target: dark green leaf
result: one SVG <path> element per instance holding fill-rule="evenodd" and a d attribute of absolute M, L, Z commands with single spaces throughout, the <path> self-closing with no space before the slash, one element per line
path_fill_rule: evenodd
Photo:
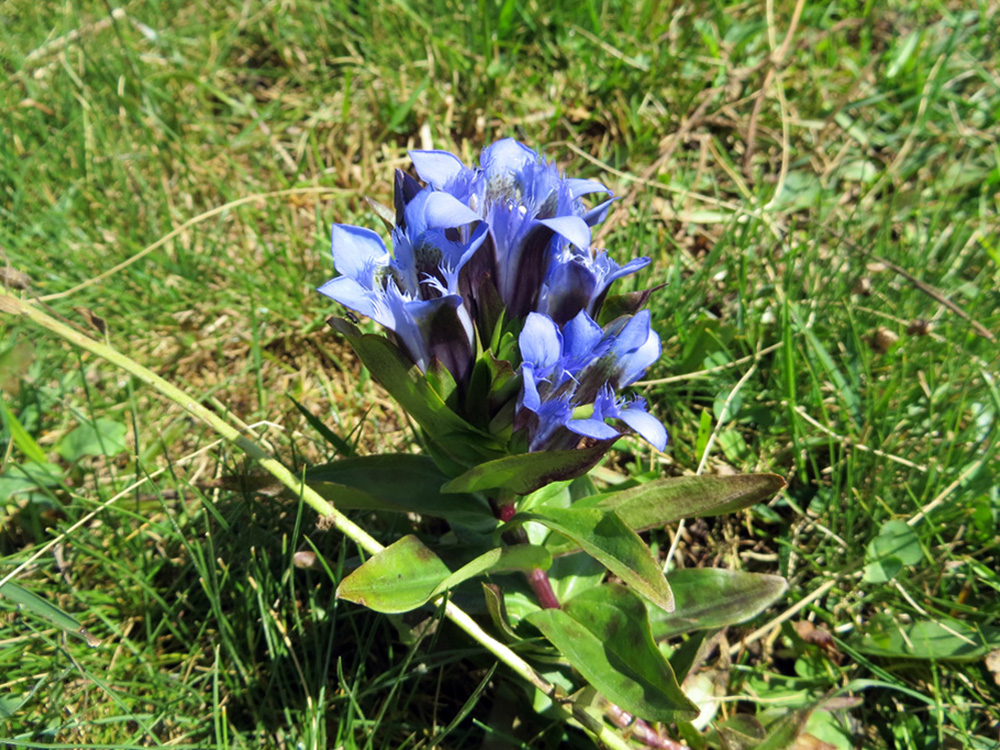
<path fill-rule="evenodd" d="M 625 315 L 634 315 L 645 305 L 651 295 L 666 285 L 659 285 L 649 289 L 607 296 L 603 302 L 598 317 L 598 323 L 603 327 L 619 317 Z"/>
<path fill-rule="evenodd" d="M 651 636 L 643 603 L 623 586 L 605 584 L 588 590 L 567 602 L 564 609 L 545 609 L 526 616 L 583 676 L 610 701 L 626 711 L 649 721 L 671 721 L 695 718 L 699 710 L 683 694 L 669 664 L 659 651 Z"/>
<path fill-rule="evenodd" d="M 768 499 L 785 486 L 785 481 L 776 474 L 749 474 L 723 477 L 711 476 L 696 476 L 658 479 L 626 490 L 584 498 L 576 503 L 575 507 L 593 507 L 616 511 L 629 526 L 638 531 L 659 527 L 687 518 L 715 516 L 733 512 Z M 572 545 L 549 546 L 556 555 L 571 551 Z"/>
<path fill-rule="evenodd" d="M 659 565 L 641 538 L 623 522 L 616 512 L 595 508 L 571 508 L 542 507 L 529 512 L 517 513 L 504 528 L 534 521 L 573 540 L 577 547 L 602 563 L 614 574 L 659 607 L 667 611 L 673 610 L 674 603 L 670 588 Z"/>
<path fill-rule="evenodd" d="M 351 509 L 382 510 L 397 512 L 412 512 L 444 518 L 481 530 L 488 530 L 496 526 L 496 521 L 491 510 L 485 501 L 472 495 L 456 494 L 443 495 L 439 489 L 448 480 L 429 457 L 415 454 L 383 454 L 369 456 L 345 458 L 323 465 L 310 468 L 306 473 L 306 483 L 342 510 Z"/>
<path fill-rule="evenodd" d="M 583 474 L 593 467 L 607 451 L 610 445 L 608 440 L 591 447 L 578 450 L 550 451 L 514 455 L 487 462 L 477 466 L 451 481 L 442 488 L 442 492 L 472 492 L 490 489 L 503 488 L 522 495 L 532 492 L 552 482 L 574 478 Z"/>
<path fill-rule="evenodd" d="M 488 613 L 497 629 L 511 642 L 520 640 L 510 623 L 506 609 L 503 595 L 498 586 L 484 582 L 482 585 Z"/>
<path fill-rule="evenodd" d="M 787 588 L 787 582 L 778 576 L 720 569 L 700 568 L 676 570 L 668 574 L 667 578 L 675 597 L 676 609 L 671 613 L 650 610 L 653 632 L 657 640 L 695 630 L 719 628 L 747 620 L 757 615 L 781 596 Z"/>

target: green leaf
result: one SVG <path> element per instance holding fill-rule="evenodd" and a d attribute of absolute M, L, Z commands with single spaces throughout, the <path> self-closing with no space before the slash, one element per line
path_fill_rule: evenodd
<path fill-rule="evenodd" d="M 905 626 L 887 618 L 875 623 L 873 629 L 862 637 L 852 642 L 853 646 L 863 653 L 886 657 L 951 661 L 971 661 L 981 658 L 991 651 L 1000 648 L 1000 626 L 986 626 L 974 627 L 960 621 L 948 618 L 937 620 L 922 620 Z"/>
<path fill-rule="evenodd" d="M 676 570 L 668 574 L 667 579 L 675 596 L 676 607 L 673 613 L 651 610 L 650 615 L 654 637 L 658 640 L 696 630 L 722 628 L 754 617 L 777 600 L 787 590 L 787 581 L 779 576 L 721 569 L 700 568 Z"/>
<path fill-rule="evenodd" d="M 338 597 L 383 613 L 401 613 L 416 609 L 431 599 L 438 585 L 450 576 L 451 572 L 435 553 L 424 545 L 416 536 L 408 535 L 389 546 L 371 558 L 341 581 L 336 593 Z"/>
<path fill-rule="evenodd" d="M 530 512 L 518 512 L 502 529 L 507 529 L 530 521 L 534 521 L 573 540 L 576 546 L 603 564 L 614 574 L 659 607 L 667 611 L 673 611 L 674 601 L 670 588 L 659 565 L 644 542 L 621 518 L 616 512 L 597 508 L 580 508 L 573 506 L 564 509 L 551 507 L 538 508 Z"/>
<path fill-rule="evenodd" d="M 510 623 L 510 619 L 507 613 L 504 598 L 498 586 L 484 582 L 482 585 L 488 613 L 495 626 L 505 637 L 508 641 L 513 642 L 521 640 L 514 630 Z"/>
<path fill-rule="evenodd" d="M 4 500 L 17 493 L 26 492 L 43 487 L 56 487 L 61 483 L 63 476 L 63 471 L 57 464 L 47 463 L 38 464 L 32 461 L 27 461 L 20 464 L 11 464 L 0 477 L 0 500 Z"/>
<path fill-rule="evenodd" d="M 576 503 L 575 507 L 595 507 L 616 511 L 630 527 L 638 531 L 660 527 L 683 519 L 716 516 L 734 512 L 769 499 L 786 485 L 784 479 L 774 474 L 747 474 L 731 476 L 693 476 L 659 479 L 624 490 L 585 498 Z"/>
<path fill-rule="evenodd" d="M 699 423 L 699 427 L 696 439 L 695 455 L 701 460 L 708 446 L 708 442 L 712 432 L 712 414 L 706 409 L 701 412 Z"/>
<path fill-rule="evenodd" d="M 915 531 L 903 521 L 892 520 L 883 524 L 877 537 L 871 540 L 866 551 L 866 563 L 863 581 L 871 583 L 882 583 L 893 579 L 906 566 L 913 565 L 924 559 L 918 536 Z"/>
<path fill-rule="evenodd" d="M 45 464 L 47 460 L 45 452 L 30 435 L 17 418 L 8 408 L 4 400 L 0 398 L 0 415 L 3 419 L 4 424 L 14 443 L 29 461 L 39 464 Z"/>
<path fill-rule="evenodd" d="M 602 304 L 598 317 L 598 323 L 603 327 L 619 317 L 625 315 L 634 315 L 644 306 L 653 293 L 663 288 L 666 285 L 659 285 L 649 289 L 624 293 L 616 295 L 608 295 Z"/>
<path fill-rule="evenodd" d="M 408 535 L 378 553 L 341 581 L 337 591 L 338 597 L 384 613 L 402 613 L 415 609 L 465 581 L 486 573 L 549 567 L 552 558 L 544 548 L 532 545 L 514 545 L 490 550 L 452 573 L 436 554 L 413 535 Z"/>
<path fill-rule="evenodd" d="M 585 591 L 565 604 L 564 609 L 546 609 L 531 613 L 527 617 L 583 676 L 610 701 L 626 711 L 649 721 L 671 721 L 695 718 L 699 710 L 686 697 L 680 688 L 669 664 L 654 643 L 643 603 L 626 588 L 613 584 L 605 584 Z"/>
<path fill-rule="evenodd" d="M 518 544 L 492 549 L 476 558 L 445 579 L 438 587 L 435 595 L 441 594 L 448 589 L 453 588 L 465 581 L 483 574 L 513 571 L 529 571 L 533 569 L 547 569 L 552 563 L 552 557 L 544 547 L 527 544 Z"/>
<path fill-rule="evenodd" d="M 530 493 L 552 482 L 574 478 L 590 470 L 610 448 L 607 440 L 590 447 L 578 450 L 548 451 L 519 454 L 498 459 L 481 464 L 452 480 L 442 488 L 442 492 L 473 492 L 501 488 L 523 495 Z"/>
<path fill-rule="evenodd" d="M 499 452 L 499 447 L 488 433 L 478 430 L 449 408 L 442 397 L 429 383 L 413 362 L 386 338 L 372 334 L 362 334 L 357 327 L 345 320 L 334 318 L 330 324 L 347 338 L 355 352 L 372 374 L 393 397 L 451 457 L 469 464 L 495 458 Z"/>
<path fill-rule="evenodd" d="M 101 642 L 85 628 L 73 617 L 41 597 L 28 590 L 16 583 L 9 581 L 0 587 L 0 598 L 4 598 L 16 604 L 19 608 L 45 620 L 68 633 L 85 640 L 90 647 L 97 647 Z"/>
<path fill-rule="evenodd" d="M 473 495 L 461 494 L 442 495 L 441 487 L 448 479 L 427 456 L 412 454 L 383 454 L 377 455 L 345 458 L 307 470 L 305 478 L 307 484 L 340 509 L 384 510 L 394 512 L 412 512 L 443 518 L 486 532 L 495 527 L 497 522 L 486 501 Z"/>
<path fill-rule="evenodd" d="M 92 423 L 82 423 L 58 442 L 56 450 L 66 461 L 72 464 L 87 456 L 101 456 L 112 457 L 125 450 L 126 446 L 125 439 L 128 430 L 124 424 L 100 417 Z"/>

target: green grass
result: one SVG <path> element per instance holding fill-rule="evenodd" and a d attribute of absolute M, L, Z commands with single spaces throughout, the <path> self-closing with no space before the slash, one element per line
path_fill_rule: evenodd
<path fill-rule="evenodd" d="M 211 209 L 252 195 L 270 194 L 196 221 L 131 266 L 48 304 L 82 328 L 85 307 L 106 321 L 111 343 L 197 396 L 260 428 L 289 465 L 321 461 L 330 454 L 285 393 L 370 452 L 411 446 L 405 423 L 322 320 L 335 309 L 312 290 L 332 274 L 327 238 L 333 221 L 377 225 L 363 197 L 387 201 L 407 148 L 443 147 L 470 159 L 490 140 L 512 134 L 546 150 L 570 174 L 602 179 L 621 196 L 600 238 L 618 259 L 646 253 L 656 262 L 637 284 L 667 284 L 650 302 L 665 351 L 645 390 L 672 435 L 659 472 L 695 471 L 707 431 L 719 427 L 706 470 L 774 470 L 789 478 L 787 493 L 742 517 L 688 525 L 677 563 L 729 566 L 787 575 L 790 594 L 767 616 L 727 634 L 732 663 L 716 650 L 703 667 L 724 686 L 724 711 L 795 712 L 839 689 L 863 700 L 813 713 L 809 729 L 832 743 L 840 727 L 861 747 L 995 747 L 1000 692 L 981 651 L 963 658 L 969 639 L 1000 650 L 996 345 L 979 331 L 1000 333 L 998 6 L 908 2 L 805 4 L 782 61 L 772 64 L 789 28 L 794 4 L 758 5 L 625 3 L 300 2 L 282 4 L 129 4 L 112 24 L 103 4 L 0 4 L 0 252 L 42 298 L 83 284 Z M 52 488 L 5 498 L 0 525 L 0 576 L 119 492 L 120 498 L 29 565 L 16 581 L 77 618 L 103 643 L 97 648 L 0 599 L 0 742 L 23 747 L 475 747 L 491 724 L 526 747 L 588 744 L 583 736 L 533 715 L 525 691 L 445 624 L 413 645 L 387 619 L 334 600 L 335 582 L 358 554 L 293 501 L 229 490 L 216 479 L 244 473 L 243 460 L 135 381 L 9 317 L 0 317 L 0 382 L 5 402 L 55 467 Z M 868 545 L 892 519 L 911 523 L 919 553 L 887 583 L 862 579 Z M 128 450 L 111 456 L 71 454 L 70 431 L 99 416 L 125 426 Z M 934 659 L 905 654 L 897 634 L 920 621 L 947 624 Z M 739 649 L 741 639 L 818 591 L 788 622 Z M 830 650 L 804 641 L 792 623 L 808 620 L 834 634 Z M 402 532 L 405 522 L 361 516 L 359 522 L 386 539 Z M 1 479 L 15 477 L 25 457 L 10 444 L 7 425 Z M 298 570 L 292 556 L 315 546 L 330 568 Z M 881 632 L 896 636 L 884 653 L 874 654 L 863 638 Z"/>

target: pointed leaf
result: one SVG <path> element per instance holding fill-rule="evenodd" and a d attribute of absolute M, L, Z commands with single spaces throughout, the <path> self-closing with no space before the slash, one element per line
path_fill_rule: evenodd
<path fill-rule="evenodd" d="M 548 567 L 552 560 L 544 548 L 531 545 L 516 545 L 490 550 L 453 573 L 434 552 L 413 535 L 408 535 L 376 554 L 343 580 L 336 591 L 338 597 L 384 613 L 400 613 L 415 609 L 465 581 L 485 573 Z"/>
<path fill-rule="evenodd" d="M 488 433 L 478 430 L 449 408 L 440 394 L 431 387 L 424 375 L 400 349 L 384 337 L 372 334 L 362 334 L 358 328 L 346 320 L 334 318 L 329 323 L 346 337 L 357 355 L 377 380 L 441 447 L 454 457 L 471 462 L 489 460 L 499 455 L 499 447 Z"/>
<path fill-rule="evenodd" d="M 658 479 L 626 490 L 598 495 L 582 499 L 576 503 L 577 507 L 595 507 L 616 510 L 628 526 L 638 531 L 659 527 L 687 518 L 715 516 L 733 512 L 768 499 L 785 486 L 785 481 L 778 475 L 765 473 L 729 476 L 694 476 Z M 573 550 L 572 546 L 549 547 L 556 556 Z"/>
<path fill-rule="evenodd" d="M 562 610 L 548 609 L 530 613 L 527 617 L 583 676 L 611 702 L 628 712 L 649 721 L 674 721 L 694 718 L 699 710 L 686 697 L 680 688 L 669 664 L 657 648 L 650 633 L 644 605 L 634 594 L 619 585 L 605 584 L 588 590 L 569 601 Z"/>
<path fill-rule="evenodd" d="M 483 582 L 483 589 L 487 610 L 495 626 L 509 642 L 514 642 L 521 640 L 512 627 L 507 613 L 503 595 L 498 586 Z"/>
<path fill-rule="evenodd" d="M 49 622 L 59 628 L 86 641 L 89 647 L 95 647 L 102 642 L 94 636 L 73 617 L 41 597 L 16 583 L 9 581 L 0 586 L 0 598 L 6 599 L 12 602 L 22 609 Z"/>
<path fill-rule="evenodd" d="M 534 569 L 547 569 L 552 563 L 552 557 L 544 547 L 527 544 L 518 544 L 493 549 L 481 555 L 452 574 L 439 585 L 435 595 L 439 594 L 467 580 L 486 573 L 516 571 L 528 571 Z"/>
<path fill-rule="evenodd" d="M 430 600 L 437 586 L 452 573 L 446 565 L 414 535 L 408 535 L 389 546 L 371 558 L 341 581 L 336 593 L 338 597 L 383 613 L 401 613 L 413 610 Z"/>
<path fill-rule="evenodd" d="M 577 477 L 591 469 L 608 450 L 611 441 L 603 441 L 593 446 L 579 450 L 547 451 L 514 455 L 481 464 L 452 480 L 442 488 L 442 492 L 471 492 L 499 488 L 507 489 L 521 495 L 530 493 L 552 482 Z"/>
<path fill-rule="evenodd" d="M 720 628 L 753 618 L 776 600 L 787 590 L 787 581 L 779 576 L 720 569 L 701 568 L 676 570 L 666 576 L 674 595 L 677 608 L 671 613 L 650 610 L 653 632 L 656 640 L 696 630 Z"/>
<path fill-rule="evenodd" d="M 47 460 L 45 452 L 31 436 L 14 414 L 9 410 L 4 400 L 0 397 L 0 416 L 14 443 L 29 461 L 39 464 L 45 464 Z"/>
<path fill-rule="evenodd" d="M 605 565 L 611 572 L 663 610 L 673 611 L 674 602 L 671 590 L 658 563 L 640 537 L 614 512 L 596 508 L 579 508 L 574 506 L 565 509 L 549 507 L 537 508 L 530 512 L 518 512 L 503 529 L 534 521 L 573 540 L 579 548 Z"/>
<path fill-rule="evenodd" d="M 413 512 L 443 518 L 485 531 L 495 527 L 496 520 L 489 506 L 483 499 L 467 494 L 441 494 L 440 487 L 447 479 L 429 457 L 415 454 L 384 454 L 368 456 L 344 458 L 327 464 L 310 468 L 306 473 L 306 483 L 341 509 L 385 510 L 395 512 Z"/>
<path fill-rule="evenodd" d="M 785 480 L 778 475 L 765 473 L 728 476 L 694 476 L 659 479 L 633 488 L 601 497 L 597 505 L 606 508 L 615 508 L 635 530 L 644 530 L 672 523 L 685 518 L 708 517 L 731 513 L 769 499 L 786 485 Z"/>
<path fill-rule="evenodd" d="M 660 290 L 666 285 L 660 285 L 649 289 L 624 293 L 615 295 L 608 295 L 599 306 L 600 310 L 597 321 L 602 327 L 607 325 L 615 319 L 624 315 L 633 315 L 643 308 L 653 292 Z"/>

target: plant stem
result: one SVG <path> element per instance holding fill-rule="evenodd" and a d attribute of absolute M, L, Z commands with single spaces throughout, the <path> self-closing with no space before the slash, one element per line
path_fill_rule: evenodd
<path fill-rule="evenodd" d="M 538 600 L 539 605 L 544 609 L 561 609 L 560 604 L 553 590 L 546 571 L 539 568 L 535 568 L 526 574 L 530 585 Z"/>
<path fill-rule="evenodd" d="M 524 574 L 540 606 L 544 609 L 560 609 L 561 607 L 552 587 L 546 571 L 540 568 L 534 568 Z M 515 502 L 511 501 L 500 502 L 491 499 L 495 514 L 502 523 L 510 520 L 516 512 Z M 517 528 L 503 535 L 504 541 L 513 545 L 530 543 L 526 531 L 522 525 Z"/>
<path fill-rule="evenodd" d="M 71 343 L 102 358 L 129 373 L 207 424 L 220 435 L 243 451 L 322 516 L 330 520 L 332 525 L 373 556 L 384 549 L 381 544 L 265 451 L 260 445 L 178 388 L 135 361 L 107 345 L 81 333 L 51 316 L 32 303 L 23 300 L 0 287 L 0 312 L 22 316 Z M 554 699 L 563 717 L 593 733 L 601 743 L 618 750 L 629 750 L 629 744 L 608 725 L 596 722 L 574 703 L 567 707 L 558 700 L 556 686 L 546 680 L 511 649 L 488 634 L 462 609 L 447 600 L 445 604 L 445 615 L 475 640 L 527 682 Z M 435 602 L 438 607 L 444 600 L 443 596 Z"/>

